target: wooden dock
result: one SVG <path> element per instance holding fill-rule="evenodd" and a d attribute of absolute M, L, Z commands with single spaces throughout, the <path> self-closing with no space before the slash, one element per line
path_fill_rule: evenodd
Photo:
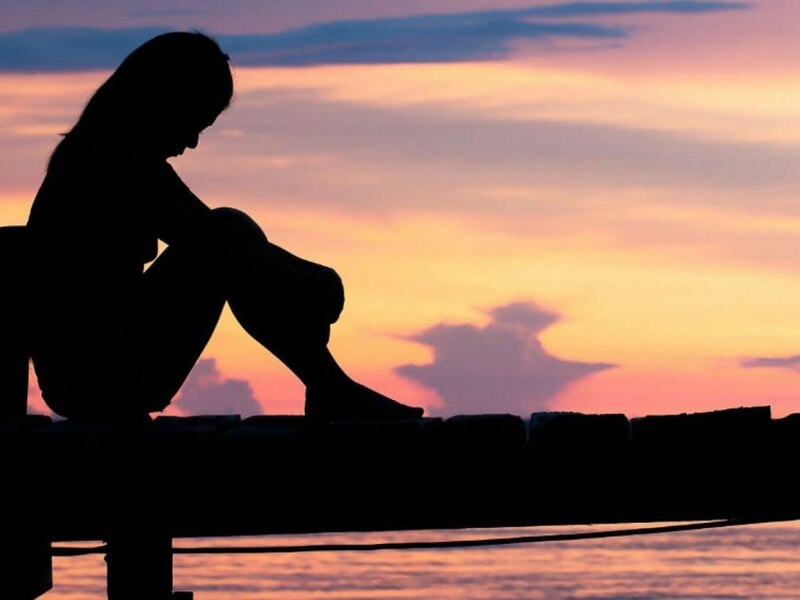
<path fill-rule="evenodd" d="M 70 540 L 109 540 L 109 599 L 172 598 L 171 539 L 178 537 L 221 536 L 342 531 L 363 531 L 601 523 L 790 518 L 800 513 L 800 495 L 792 478 L 800 445 L 800 414 L 773 420 L 768 406 L 683 415 L 654 416 L 630 420 L 623 415 L 588 415 L 573 413 L 536 413 L 527 420 L 511 415 L 487 415 L 375 423 L 324 423 L 296 416 L 158 418 L 151 424 L 132 427 L 90 424 L 28 416 L 0 421 L 0 453 L 4 471 L 2 540 L 17 540 L 16 552 L 2 551 L 3 582 L 18 581 L 15 599 L 36 598 L 48 587 L 51 542 Z"/>

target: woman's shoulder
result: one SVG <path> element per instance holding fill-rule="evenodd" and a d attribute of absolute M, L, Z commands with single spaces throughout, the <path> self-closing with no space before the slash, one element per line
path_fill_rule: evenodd
<path fill-rule="evenodd" d="M 67 135 L 56 147 L 51 156 L 47 168 L 47 175 L 63 181 L 68 180 L 79 181 L 85 184 L 89 183 L 95 178 L 117 171 L 125 162 L 120 152 L 105 144 L 92 143 Z"/>
<path fill-rule="evenodd" d="M 118 193 L 141 193 L 154 186 L 172 185 L 181 180 L 166 160 L 152 158 L 119 144 L 115 144 L 100 140 L 85 141 L 67 136 L 57 147 L 51 156 L 47 171 L 47 176 L 62 183 L 85 190 L 97 189 L 99 191 L 113 189 Z"/>
<path fill-rule="evenodd" d="M 69 133 L 59 142 L 51 156 L 50 167 L 89 167 L 97 165 L 119 170 L 124 169 L 159 171 L 169 166 L 165 160 L 154 159 L 123 139 L 119 139 L 109 136 L 89 136 Z"/>

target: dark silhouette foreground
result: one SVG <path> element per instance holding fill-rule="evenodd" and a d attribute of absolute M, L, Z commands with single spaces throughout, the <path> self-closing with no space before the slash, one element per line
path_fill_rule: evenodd
<path fill-rule="evenodd" d="M 45 401 L 60 415 L 91 420 L 138 420 L 165 408 L 183 383 L 210 338 L 226 301 L 245 330 L 293 371 L 306 386 L 306 415 L 326 419 L 419 418 L 423 410 L 402 405 L 350 379 L 327 350 L 331 324 L 337 321 L 345 300 L 341 280 L 333 269 L 301 259 L 269 242 L 259 226 L 244 213 L 231 208 L 209 209 L 181 180 L 165 159 L 197 146 L 200 133 L 229 105 L 233 90 L 228 58 L 212 39 L 198 33 L 171 33 L 156 37 L 134 51 L 90 99 L 77 123 L 56 148 L 27 222 L 32 275 L 31 354 Z M 159 238 L 169 247 L 156 259 Z"/>
<path fill-rule="evenodd" d="M 794 475 L 800 428 L 800 414 L 772 420 L 769 407 L 751 407 L 705 413 L 629 418 L 619 414 L 536 413 L 525 419 L 511 415 L 486 415 L 360 423 L 328 423 L 300 416 L 212 417 L 162 417 L 143 425 L 93 423 L 28 416 L 14 423 L 0 422 L 0 455 L 13 458 L 4 462 L 5 518 L 1 525 L 0 573 L 3 577 L 2 598 L 35 598 L 8 589 L 49 589 L 51 542 L 63 540 L 107 540 L 108 600 L 178 600 L 172 593 L 172 539 L 189 537 L 424 529 L 423 541 L 438 537 L 431 529 L 713 520 L 758 521 L 800 518 L 800 493 Z M 215 547 L 232 544 L 221 539 Z"/>

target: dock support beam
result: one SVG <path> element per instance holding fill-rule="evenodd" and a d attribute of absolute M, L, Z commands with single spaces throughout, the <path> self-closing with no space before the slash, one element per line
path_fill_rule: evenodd
<path fill-rule="evenodd" d="M 41 596 L 52 588 L 52 560 L 50 543 L 44 536 L 31 532 L 24 534 L 12 532 L 3 532 L 0 553 L 0 577 L 2 581 L 2 597 L 11 600 L 32 600 Z"/>
<path fill-rule="evenodd" d="M 173 592 L 172 539 L 167 533 L 147 532 L 120 532 L 108 539 L 108 549 L 106 557 L 107 567 L 107 587 L 109 600 L 141 600 L 145 598 L 149 600 L 192 600 L 193 596 L 191 592 Z"/>

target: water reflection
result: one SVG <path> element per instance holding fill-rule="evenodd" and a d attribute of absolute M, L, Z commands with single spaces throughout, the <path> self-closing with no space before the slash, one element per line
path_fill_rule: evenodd
<path fill-rule="evenodd" d="M 780 524 L 624 538 L 562 542 L 528 546 L 439 550 L 250 555 L 179 555 L 175 557 L 175 588 L 195 591 L 197 600 L 326 600 L 363 599 L 386 600 L 430 599 L 513 600 L 630 600 L 797 599 L 800 586 L 800 555 L 796 552 L 800 524 Z M 590 528 L 518 528 L 496 530 L 442 531 L 180 540 L 175 544 L 181 546 L 399 542 L 403 541 L 527 535 L 585 530 Z M 54 559 L 55 589 L 46 596 L 50 600 L 99 600 L 105 597 L 104 564 L 100 555 Z"/>

